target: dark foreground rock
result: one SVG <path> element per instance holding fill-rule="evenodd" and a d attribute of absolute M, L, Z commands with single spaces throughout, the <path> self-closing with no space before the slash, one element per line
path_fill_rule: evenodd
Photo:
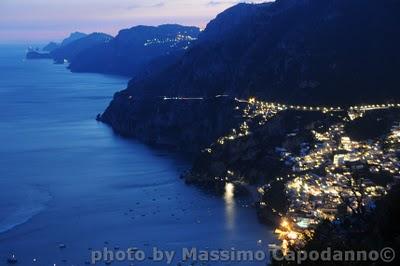
<path fill-rule="evenodd" d="M 105 112 L 98 118 L 102 121 L 110 125 L 119 134 L 128 137 L 134 137 L 144 142 L 155 145 L 166 146 L 178 150 L 191 153 L 196 155 L 202 149 L 213 142 L 220 136 L 225 134 L 242 120 L 241 113 L 235 110 L 237 104 L 234 100 L 226 98 L 213 98 L 202 100 L 191 99 L 185 100 L 165 100 L 161 97 L 154 99 L 145 99 L 135 100 L 135 98 L 125 92 L 121 92 L 116 94 L 115 98 Z"/>

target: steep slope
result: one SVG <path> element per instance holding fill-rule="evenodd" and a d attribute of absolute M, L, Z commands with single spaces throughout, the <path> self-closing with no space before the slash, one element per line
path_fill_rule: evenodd
<path fill-rule="evenodd" d="M 118 35 L 114 39 L 107 43 L 82 51 L 76 59 L 71 61 L 70 70 L 78 72 L 95 72 L 119 74 L 132 76 L 142 69 L 148 63 L 159 56 L 166 56 L 175 54 L 179 54 L 191 44 L 197 37 L 200 31 L 198 28 L 178 25 L 162 25 L 157 27 L 147 26 L 138 26 L 128 29 L 121 30 Z"/>
<path fill-rule="evenodd" d="M 398 48 L 400 44 L 399 16 L 400 6 L 399 1 L 354 0 L 350 1 L 338 0 L 319 1 L 315 0 L 282 0 L 272 4 L 254 5 L 241 4 L 223 13 L 210 23 L 198 42 L 174 67 L 163 73 L 137 85 L 133 90 L 139 93 L 175 94 L 212 95 L 225 93 L 243 97 L 256 96 L 267 99 L 291 102 L 341 104 L 348 103 L 383 101 L 399 95 L 396 88 L 399 81 L 400 54 Z"/>
<path fill-rule="evenodd" d="M 400 82 L 398 71 L 400 67 L 400 15 L 400 2 L 393 0 L 325 0 L 279 0 L 275 2 L 257 5 L 247 4 L 240 4 L 225 11 L 209 23 L 205 31 L 200 34 L 199 38 L 185 54 L 171 66 L 153 74 L 135 78 L 126 90 L 117 94 L 103 116 L 104 121 L 110 123 L 117 132 L 137 136 L 135 129 L 153 122 L 153 128 L 157 125 L 161 115 L 157 112 L 157 104 L 151 113 L 146 101 L 164 96 L 173 97 L 202 97 L 211 98 L 225 93 L 231 97 L 246 98 L 253 96 L 266 100 L 317 105 L 343 105 L 370 102 L 388 102 L 400 99 L 400 92 L 397 87 Z M 222 104 L 217 111 L 208 112 L 206 107 L 201 123 L 214 116 L 216 112 L 229 113 Z M 174 117 L 180 109 L 180 102 L 176 101 L 168 111 L 170 116 Z M 207 139 L 199 137 L 196 141 L 206 145 Z M 222 121 L 231 121 L 231 117 L 226 116 Z M 129 130 L 122 125 L 129 124 Z"/>

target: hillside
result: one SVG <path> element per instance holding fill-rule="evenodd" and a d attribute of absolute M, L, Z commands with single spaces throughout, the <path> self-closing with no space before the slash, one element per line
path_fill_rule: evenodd
<path fill-rule="evenodd" d="M 218 94 L 228 94 L 245 97 L 256 96 L 264 99 L 288 102 L 340 104 L 385 101 L 395 96 L 399 97 L 397 85 L 400 81 L 397 74 L 400 64 L 399 48 L 400 42 L 399 17 L 400 5 L 398 1 L 355 0 L 351 1 L 335 0 L 324 1 L 310 0 L 281 0 L 274 3 L 258 5 L 240 4 L 226 11 L 210 22 L 199 40 L 177 64 L 160 74 L 133 86 L 131 89 L 138 95 L 145 94 L 171 95 L 175 94 L 211 96 Z"/>
<path fill-rule="evenodd" d="M 152 109 L 144 102 L 165 96 L 172 97 L 200 97 L 211 98 L 222 94 L 244 99 L 255 96 L 260 99 L 288 103 L 319 105 L 346 105 L 350 104 L 390 102 L 400 99 L 400 91 L 396 88 L 400 82 L 400 75 L 396 74 L 400 66 L 400 27 L 400 16 L 400 2 L 391 0 L 378 1 L 374 0 L 329 0 L 325 1 L 313 0 L 280 0 L 273 3 L 259 4 L 239 4 L 218 15 L 200 35 L 198 40 L 179 58 L 172 65 L 152 74 L 136 78 L 130 82 L 128 89 L 116 94 L 113 101 L 103 115 L 102 120 L 112 125 L 117 132 L 142 138 L 146 135 L 146 128 L 150 123 L 155 129 L 163 116 L 178 117 L 181 104 L 192 104 L 195 110 L 197 103 L 184 103 L 176 101 L 167 113 L 159 114 L 157 104 Z M 220 127 L 210 135 L 217 135 L 223 132 L 220 128 L 228 129 L 234 112 L 225 105 L 220 105 L 218 110 L 209 113 L 206 108 L 202 119 L 196 121 L 208 129 L 208 122 L 218 112 L 232 115 L 223 117 Z M 192 137 L 203 146 L 209 144 L 209 139 L 193 132 Z M 179 133 L 169 141 L 180 146 L 179 140 L 182 136 L 174 123 L 169 124 Z M 159 136 L 154 137 L 154 141 L 163 136 L 163 130 L 158 130 Z M 191 120 L 189 112 L 186 119 Z"/>
<path fill-rule="evenodd" d="M 71 62 L 70 69 L 76 72 L 94 72 L 118 74 L 134 77 L 145 66 L 153 60 L 160 56 L 170 56 L 175 54 L 180 55 L 182 51 L 188 48 L 194 40 L 196 40 L 200 31 L 195 27 L 190 27 L 178 25 L 162 25 L 157 27 L 149 26 L 138 26 L 128 29 L 121 30 L 117 36 L 109 42 L 82 51 L 76 59 Z"/>
<path fill-rule="evenodd" d="M 86 36 L 70 41 L 65 41 L 70 39 L 69 38 L 63 41 L 62 45 L 59 48 L 52 51 L 51 54 L 56 63 L 63 63 L 65 59 L 70 62 L 74 60 L 79 58 L 79 54 L 83 51 L 90 48 L 91 50 L 94 46 L 109 42 L 113 37 L 109 35 L 102 33 L 93 33 Z"/>

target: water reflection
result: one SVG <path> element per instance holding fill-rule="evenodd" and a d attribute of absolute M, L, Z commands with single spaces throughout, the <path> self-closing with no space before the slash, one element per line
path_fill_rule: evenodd
<path fill-rule="evenodd" d="M 234 184 L 230 183 L 226 183 L 225 186 L 224 201 L 225 199 L 225 214 L 228 228 L 230 229 L 234 229 L 235 225 L 235 206 L 234 193 L 235 189 Z"/>

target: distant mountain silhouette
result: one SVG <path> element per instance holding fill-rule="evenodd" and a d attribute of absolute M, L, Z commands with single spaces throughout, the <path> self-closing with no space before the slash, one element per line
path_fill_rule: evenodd
<path fill-rule="evenodd" d="M 66 38 L 62 41 L 61 46 L 65 46 L 71 43 L 87 36 L 87 34 L 79 32 L 73 32 L 75 33 L 71 33 L 69 37 Z"/>
<path fill-rule="evenodd" d="M 60 46 L 60 44 L 54 42 L 50 42 L 50 43 L 46 45 L 46 46 L 42 48 L 43 51 L 50 52 L 54 51 L 54 50 L 59 48 Z"/>
<path fill-rule="evenodd" d="M 200 30 L 195 27 L 189 27 L 178 25 L 162 25 L 157 27 L 147 26 L 138 26 L 128 29 L 121 30 L 115 38 L 106 43 L 103 43 L 80 52 L 76 59 L 71 61 L 70 70 L 80 72 L 95 72 L 119 74 L 133 76 L 140 71 L 142 71 L 144 66 L 159 56 L 166 57 L 175 54 L 179 54 L 190 45 L 198 37 Z M 163 62 L 169 62 L 168 60 Z"/>
<path fill-rule="evenodd" d="M 348 0 L 279 0 L 275 2 L 257 5 L 247 4 L 240 4 L 225 11 L 209 24 L 198 40 L 176 64 L 162 72 L 132 84 L 131 90 L 138 96 L 171 95 L 210 96 L 218 94 L 227 94 L 239 97 L 255 96 L 274 101 L 320 104 L 342 104 L 364 102 L 377 102 L 390 100 L 395 96 L 399 99 L 400 91 L 397 87 L 400 82 L 398 71 L 400 67 L 400 15 L 400 2 L 393 0 Z"/>
<path fill-rule="evenodd" d="M 136 76 L 144 77 L 151 73 L 158 73 L 165 69 L 178 60 L 197 38 L 200 33 L 200 28 L 171 24 L 156 26 L 138 26 L 128 29 L 121 30 L 115 38 L 109 35 L 102 33 L 98 33 L 86 34 L 77 32 L 73 33 L 60 44 L 52 42 L 47 45 L 42 49 L 45 53 L 37 51 L 30 51 L 26 54 L 28 59 L 45 59 L 52 58 L 57 63 L 63 63 L 68 60 L 70 70 L 74 72 L 91 72 L 123 75 L 131 77 Z"/>
<path fill-rule="evenodd" d="M 61 47 L 66 46 L 71 43 L 87 36 L 89 35 L 84 33 L 79 32 L 75 32 L 73 33 L 72 33 L 60 43 L 52 42 L 48 43 L 45 47 L 42 48 L 42 50 L 47 52 L 51 52 Z"/>
<path fill-rule="evenodd" d="M 52 59 L 52 58 L 51 54 L 46 52 L 47 53 L 43 53 L 35 50 L 29 50 L 26 55 L 26 58 L 29 59 Z"/>
<path fill-rule="evenodd" d="M 56 63 L 63 63 L 65 59 L 70 62 L 74 60 L 81 52 L 89 48 L 93 48 L 94 46 L 103 44 L 109 42 L 113 37 L 109 35 L 102 33 L 91 33 L 93 34 L 86 35 L 77 39 L 73 41 L 69 41 L 71 37 L 63 41 L 61 46 L 59 48 L 52 51 L 51 54 Z M 77 33 L 70 35 L 76 37 L 81 35 Z"/>

